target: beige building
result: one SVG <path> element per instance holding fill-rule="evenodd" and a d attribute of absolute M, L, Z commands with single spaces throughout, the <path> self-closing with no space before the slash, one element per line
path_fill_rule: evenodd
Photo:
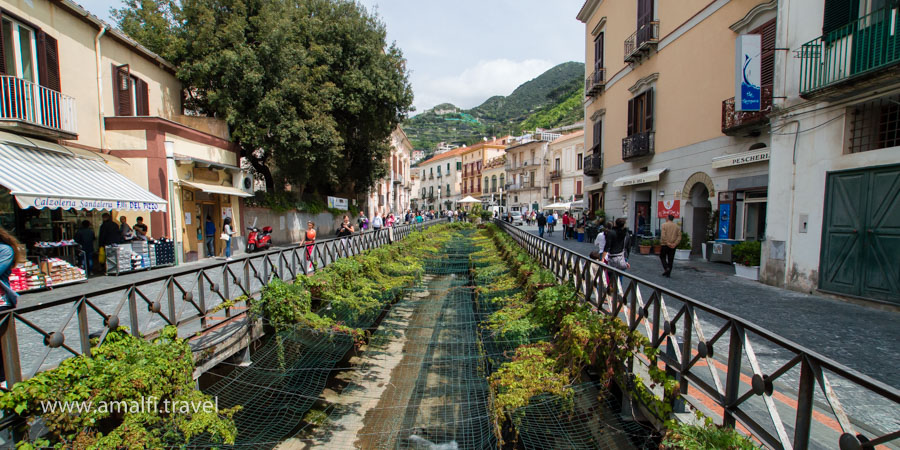
<path fill-rule="evenodd" d="M 416 204 L 423 210 L 444 210 L 457 208 L 457 201 L 461 199 L 462 167 L 462 154 L 468 148 L 456 148 L 434 156 L 427 160 L 420 162 L 417 167 L 421 179 Z"/>
<path fill-rule="evenodd" d="M 532 210 L 536 211 L 547 205 L 546 200 L 550 187 L 549 183 L 548 154 L 549 143 L 561 137 L 559 134 L 538 131 L 508 140 L 510 146 L 506 148 L 506 158 L 507 204 L 510 210 L 523 212 Z"/>
<path fill-rule="evenodd" d="M 482 170 L 483 184 L 482 194 L 480 198 L 484 207 L 501 207 L 507 204 L 507 199 L 504 194 L 509 194 L 504 187 L 506 182 L 506 156 L 504 149 L 504 154 L 499 155 L 487 160 Z"/>
<path fill-rule="evenodd" d="M 391 152 L 387 162 L 388 166 L 388 175 L 382 179 L 378 180 L 367 196 L 367 211 L 368 217 L 373 217 L 376 212 L 383 216 L 389 214 L 402 215 L 410 206 L 410 201 L 412 193 L 412 185 L 409 176 L 413 147 L 403 130 L 399 127 L 391 134 Z"/>
<path fill-rule="evenodd" d="M 484 177 L 483 171 L 487 161 L 503 155 L 506 144 L 506 138 L 502 138 L 481 142 L 465 148 L 462 154 L 463 175 L 462 182 L 462 196 L 471 196 L 477 199 L 482 196 L 485 186 L 483 185 Z"/>
<path fill-rule="evenodd" d="M 576 17 L 585 24 L 586 63 L 585 146 L 591 155 L 585 179 L 592 209 L 604 208 L 609 217 L 627 217 L 630 228 L 641 234 L 654 234 L 659 227 L 660 204 L 666 211 L 677 208 L 697 253 L 707 237 L 707 225 L 726 214 L 724 238 L 761 240 L 764 235 L 768 172 L 769 141 L 767 112 L 771 110 L 776 1 L 744 0 L 711 3 L 703 0 L 618 2 L 587 0 Z M 735 112 L 735 40 L 742 34 L 762 35 L 761 72 L 762 112 Z"/>
<path fill-rule="evenodd" d="M 2 12 L 3 63 L 0 67 L 0 129 L 4 130 L 10 160 L 24 160 L 51 152 L 64 164 L 92 166 L 75 179 L 63 179 L 64 171 L 47 168 L 40 192 L 26 192 L 13 173 L 5 182 L 6 194 L 20 200 L 30 195 L 66 206 L 56 208 L 42 207 L 23 212 L 18 208 L 0 211 L 5 217 L 3 225 L 25 230 L 35 220 L 62 224 L 36 236 L 25 236 L 25 240 L 56 240 L 71 236 L 70 224 L 87 219 L 98 226 L 101 211 L 128 216 L 130 224 L 143 215 L 150 237 L 173 237 L 180 260 L 196 258 L 203 232 L 197 230 L 203 216 L 210 215 L 221 232 L 223 218 L 230 215 L 240 225 L 241 201 L 252 189 L 239 167 L 239 151 L 229 140 L 226 124 L 214 119 L 182 116 L 180 83 L 175 76 L 175 67 L 70 1 L 35 0 L 26 2 L 5 3 Z M 92 175 L 111 168 L 125 180 Z M 215 238 L 216 252 L 221 253 L 221 242 Z M 124 195 L 136 189 L 146 193 Z"/>
<path fill-rule="evenodd" d="M 584 131 L 579 131 L 564 135 L 550 143 L 548 151 L 547 177 L 549 185 L 548 194 L 544 200 L 547 204 L 558 202 L 570 202 L 582 200 L 584 193 L 583 187 L 584 177 Z"/>

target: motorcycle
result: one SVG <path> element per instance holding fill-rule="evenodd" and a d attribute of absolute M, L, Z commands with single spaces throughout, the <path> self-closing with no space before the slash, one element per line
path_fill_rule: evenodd
<path fill-rule="evenodd" d="M 247 249 L 245 250 L 249 253 L 259 250 L 267 250 L 272 246 L 271 241 L 271 234 L 273 230 L 271 226 L 266 226 L 261 230 L 255 227 L 248 227 Z"/>

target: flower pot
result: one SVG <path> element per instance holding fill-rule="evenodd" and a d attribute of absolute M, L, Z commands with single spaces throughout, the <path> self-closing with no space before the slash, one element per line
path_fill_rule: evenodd
<path fill-rule="evenodd" d="M 675 254 L 675 260 L 678 260 L 685 261 L 690 259 L 690 255 L 691 251 L 690 249 L 676 249 Z"/>
<path fill-rule="evenodd" d="M 745 266 L 737 263 L 733 263 L 735 267 L 735 274 L 736 276 L 756 281 L 758 281 L 759 270 L 759 266 Z"/>
<path fill-rule="evenodd" d="M 643 255 L 647 255 L 650 254 L 651 246 L 647 246 L 641 245 L 639 247 L 639 253 Z"/>
<path fill-rule="evenodd" d="M 653 253 L 658 255 L 661 254 L 661 250 L 662 246 L 660 245 L 654 245 L 653 248 Z"/>

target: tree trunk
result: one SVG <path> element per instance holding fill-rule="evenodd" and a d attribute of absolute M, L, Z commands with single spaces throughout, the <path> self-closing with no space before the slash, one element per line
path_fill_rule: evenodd
<path fill-rule="evenodd" d="M 275 188 L 276 188 L 273 176 L 270 169 L 264 162 L 257 158 L 250 152 L 244 152 L 246 157 L 256 172 L 262 175 L 264 179 L 266 187 L 266 191 L 271 193 L 275 192 Z"/>

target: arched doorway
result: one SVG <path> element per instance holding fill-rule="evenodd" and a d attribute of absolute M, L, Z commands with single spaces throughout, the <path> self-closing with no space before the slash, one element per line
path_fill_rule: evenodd
<path fill-rule="evenodd" d="M 701 254 L 703 245 L 707 237 L 707 228 L 712 206 L 709 199 L 710 193 L 705 183 L 697 182 L 691 188 L 689 192 L 689 196 L 691 207 L 691 228 L 690 232 L 692 248 L 691 247 L 692 254 Z"/>

